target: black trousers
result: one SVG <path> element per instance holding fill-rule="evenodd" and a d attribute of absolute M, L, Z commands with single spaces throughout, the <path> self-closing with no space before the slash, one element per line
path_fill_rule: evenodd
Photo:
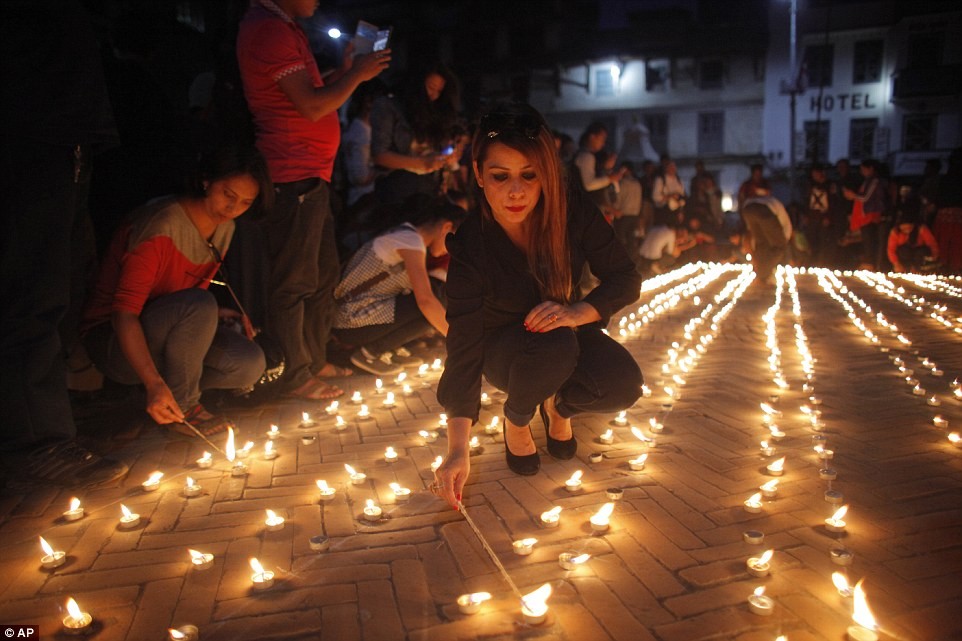
<path fill-rule="evenodd" d="M 540 403 L 554 394 L 558 411 L 565 418 L 588 412 L 600 413 L 615 412 L 628 408 L 638 399 L 644 379 L 639 366 L 625 348 L 604 333 L 595 325 L 585 325 L 575 330 L 566 327 L 543 333 L 529 332 L 521 324 L 500 329 L 485 339 L 483 374 L 492 384 L 507 393 L 508 397 L 504 405 L 504 416 L 516 425 L 528 425 Z"/>

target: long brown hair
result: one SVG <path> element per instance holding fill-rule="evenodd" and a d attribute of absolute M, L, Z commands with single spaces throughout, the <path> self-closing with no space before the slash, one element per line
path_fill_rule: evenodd
<path fill-rule="evenodd" d="M 551 132 L 540 113 L 528 105 L 519 102 L 497 106 L 482 117 L 472 143 L 472 159 L 481 170 L 491 143 L 501 143 L 523 154 L 532 165 L 541 181 L 542 192 L 539 201 L 529 216 L 529 230 L 525 251 L 530 271 L 534 277 L 544 298 L 566 304 L 572 296 L 572 279 L 567 232 L 567 191 L 563 173 Z M 482 196 L 480 200 L 482 215 L 489 220 L 494 219 L 487 199 Z"/>

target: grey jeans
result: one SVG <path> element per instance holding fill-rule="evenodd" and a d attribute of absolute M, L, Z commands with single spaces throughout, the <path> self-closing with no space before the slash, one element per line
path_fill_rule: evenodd
<path fill-rule="evenodd" d="M 140 319 L 152 359 L 182 410 L 186 412 L 199 403 L 201 391 L 207 389 L 237 389 L 252 386 L 265 371 L 265 359 L 261 348 L 241 334 L 218 324 L 218 305 L 212 294 L 204 289 L 192 288 L 161 296 L 149 302 L 142 311 Z M 84 344 L 92 360 L 106 377 L 124 384 L 137 384 L 141 381 L 125 357 L 110 323 L 104 323 L 90 330 L 84 337 Z"/>

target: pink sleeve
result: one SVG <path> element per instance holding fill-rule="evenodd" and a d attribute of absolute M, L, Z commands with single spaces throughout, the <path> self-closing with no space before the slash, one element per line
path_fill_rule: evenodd
<path fill-rule="evenodd" d="M 244 52 L 249 61 L 255 64 L 263 76 L 270 78 L 275 82 L 288 75 L 307 68 L 306 62 L 299 48 L 295 34 L 291 31 L 292 27 L 278 20 L 265 20 L 260 24 L 252 35 L 250 41 L 257 44 Z"/>
<path fill-rule="evenodd" d="M 171 239 L 166 236 L 157 236 L 140 243 L 130 251 L 126 252 L 121 261 L 121 271 L 111 306 L 111 311 L 127 311 L 139 316 L 150 295 L 154 291 L 167 267 L 173 247 Z"/>

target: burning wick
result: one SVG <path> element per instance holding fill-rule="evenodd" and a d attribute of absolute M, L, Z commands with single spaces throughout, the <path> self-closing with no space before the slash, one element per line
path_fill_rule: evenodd
<path fill-rule="evenodd" d="M 44 556 L 41 559 L 41 564 L 44 569 L 53 569 L 64 564 L 66 560 L 66 554 L 64 551 L 54 550 L 46 540 L 41 536 L 39 539 L 41 547 L 44 552 Z"/>
<path fill-rule="evenodd" d="M 411 491 L 409 488 L 403 487 L 398 483 L 392 482 L 388 484 L 393 493 L 397 503 L 403 503 L 408 501 L 410 497 Z"/>
<path fill-rule="evenodd" d="M 586 553 L 579 555 L 572 553 L 565 552 L 560 554 L 558 560 L 560 567 L 566 570 L 571 571 L 575 570 L 590 559 L 591 555 Z"/>
<path fill-rule="evenodd" d="M 345 464 L 344 467 L 347 473 L 349 474 L 352 485 L 360 485 L 364 483 L 366 479 L 366 475 L 364 473 L 356 471 L 351 465 Z"/>
<path fill-rule="evenodd" d="M 192 498 L 197 496 L 201 493 L 202 489 L 201 485 L 196 484 L 194 480 L 188 475 L 183 490 L 182 489 L 184 497 Z"/>
<path fill-rule="evenodd" d="M 828 531 L 838 533 L 845 532 L 846 527 L 846 523 L 843 519 L 848 510 L 848 506 L 844 505 L 837 510 L 835 512 L 831 517 L 825 519 L 825 524 Z"/>
<path fill-rule="evenodd" d="M 84 517 L 84 509 L 79 498 L 72 497 L 69 504 L 69 509 L 62 514 L 64 521 L 74 521 Z"/>
<path fill-rule="evenodd" d="M 458 597 L 457 602 L 460 612 L 467 615 L 476 614 L 480 609 L 483 602 L 492 598 L 492 594 L 485 592 L 478 592 L 480 593 L 465 594 Z"/>
<path fill-rule="evenodd" d="M 609 528 L 609 520 L 614 508 L 614 502 L 607 502 L 595 514 L 590 517 L 589 521 L 593 531 L 599 533 L 606 532 Z"/>
<path fill-rule="evenodd" d="M 80 607 L 71 596 L 66 603 L 66 607 L 68 614 L 62 621 L 64 630 L 67 634 L 74 635 L 86 634 L 90 627 L 92 622 L 92 616 L 88 613 L 82 611 Z"/>
<path fill-rule="evenodd" d="M 580 491 L 582 487 L 582 483 L 581 478 L 583 474 L 582 470 L 578 470 L 573 473 L 571 477 L 565 481 L 565 486 L 568 491 L 573 493 Z"/>
<path fill-rule="evenodd" d="M 192 565 L 195 570 L 205 570 L 210 568 L 213 563 L 214 555 L 209 553 L 203 553 L 199 551 L 191 549 L 188 549 L 191 559 Z"/>
<path fill-rule="evenodd" d="M 319 480 L 316 480 L 316 484 L 319 490 L 320 494 L 320 500 L 324 502 L 332 500 L 335 496 L 335 489 L 329 486 L 325 480 Z"/>
<path fill-rule="evenodd" d="M 541 522 L 544 527 L 548 527 L 550 528 L 557 527 L 560 519 L 560 513 L 563 509 L 559 506 L 556 506 L 540 515 Z"/>
<path fill-rule="evenodd" d="M 771 616 L 774 606 L 774 600 L 764 595 L 765 589 L 763 585 L 754 590 L 753 594 L 748 599 L 750 611 L 757 615 L 764 616 Z"/>
<path fill-rule="evenodd" d="M 544 622 L 548 609 L 546 602 L 550 596 L 552 591 L 550 583 L 546 583 L 538 589 L 522 597 L 522 613 L 525 623 L 529 625 L 538 625 Z"/>
<path fill-rule="evenodd" d="M 250 566 L 254 573 L 250 577 L 254 590 L 265 590 L 271 588 L 274 583 L 274 572 L 264 569 L 260 562 L 255 558 L 251 558 L 249 562 Z"/>
<path fill-rule="evenodd" d="M 265 524 L 267 531 L 271 532 L 283 530 L 285 523 L 285 519 L 274 512 L 273 510 L 267 509 L 266 514 Z"/>
<path fill-rule="evenodd" d="M 136 527 L 140 522 L 140 514 L 132 513 L 125 505 L 121 504 L 120 506 L 123 514 L 119 522 L 119 527 L 122 529 L 130 529 Z"/>
<path fill-rule="evenodd" d="M 752 576 L 761 577 L 767 576 L 770 572 L 770 561 L 773 556 L 774 551 L 770 549 L 765 552 L 759 557 L 752 557 L 748 559 L 746 563 L 747 569 Z"/>
<path fill-rule="evenodd" d="M 530 555 L 533 551 L 533 546 L 539 541 L 535 538 L 527 538 L 513 541 L 512 546 L 514 553 L 521 556 Z"/>
<path fill-rule="evenodd" d="M 162 472 L 154 471 L 142 484 L 143 491 L 148 492 L 152 492 L 158 489 L 160 482 L 164 475 Z"/>

